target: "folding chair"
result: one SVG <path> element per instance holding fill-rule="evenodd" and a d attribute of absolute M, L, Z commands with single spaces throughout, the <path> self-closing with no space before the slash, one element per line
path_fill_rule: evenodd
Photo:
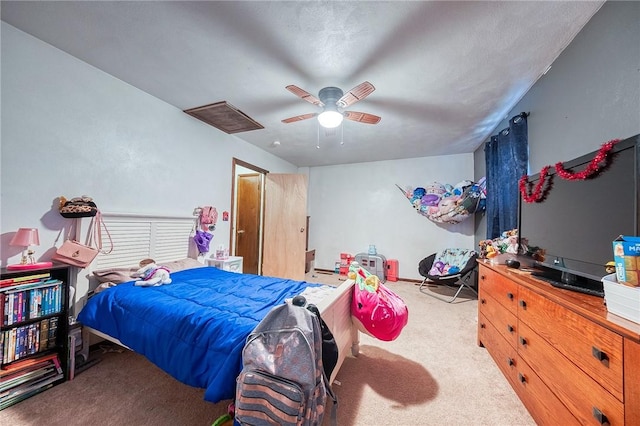
<path fill-rule="evenodd" d="M 477 296 L 477 292 L 473 285 L 474 274 L 478 255 L 475 251 L 469 249 L 449 248 L 440 252 L 432 254 L 419 262 L 418 271 L 424 278 L 419 288 L 420 292 L 451 304 L 465 287 L 472 291 Z M 432 283 L 450 286 L 458 286 L 457 290 L 454 296 L 449 300 L 422 289 Z"/>

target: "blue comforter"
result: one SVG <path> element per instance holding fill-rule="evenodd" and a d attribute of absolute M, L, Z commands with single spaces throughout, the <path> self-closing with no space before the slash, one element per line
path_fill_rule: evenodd
<path fill-rule="evenodd" d="M 115 338 L 133 350 L 143 355 L 166 372 L 185 384 L 205 389 L 205 400 L 213 402 L 234 398 L 235 380 L 242 368 L 242 349 L 248 335 L 271 308 L 300 293 L 307 287 L 320 285 L 284 279 L 245 274 L 237 274 L 210 267 L 204 267 L 171 273 L 172 284 L 155 287 L 135 287 L 132 281 L 107 289 L 90 298 L 77 318 L 81 323 Z"/>

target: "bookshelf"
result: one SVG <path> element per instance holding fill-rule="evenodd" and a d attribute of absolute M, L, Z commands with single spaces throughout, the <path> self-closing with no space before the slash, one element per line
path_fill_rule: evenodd
<path fill-rule="evenodd" d="M 68 266 L 55 264 L 49 268 L 17 271 L 0 270 L 0 411 L 8 407 L 63 382 L 68 379 L 68 323 L 70 270 Z"/>

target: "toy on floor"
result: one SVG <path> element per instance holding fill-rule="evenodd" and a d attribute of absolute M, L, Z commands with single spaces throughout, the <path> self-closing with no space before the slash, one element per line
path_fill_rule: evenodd
<path fill-rule="evenodd" d="M 377 276 L 364 269 L 356 262 L 351 262 L 348 278 L 355 280 L 351 308 L 352 320 L 360 330 L 380 340 L 387 341 L 395 340 L 399 335 L 408 321 L 408 308 L 402 299 L 379 281 Z"/>
<path fill-rule="evenodd" d="M 132 274 L 132 277 L 141 279 L 134 283 L 135 286 L 141 286 L 145 287 L 154 286 L 158 286 L 171 283 L 170 272 L 168 268 L 162 266 L 158 266 L 153 259 L 144 259 L 139 263 L 140 268 L 136 272 Z"/>

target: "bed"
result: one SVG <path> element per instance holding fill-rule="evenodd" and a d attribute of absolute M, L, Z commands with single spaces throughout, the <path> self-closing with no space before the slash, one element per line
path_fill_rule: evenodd
<path fill-rule="evenodd" d="M 89 331 L 105 339 L 113 341 L 147 357 L 153 363 L 178 380 L 188 385 L 205 389 L 205 400 L 215 402 L 234 398 L 235 380 L 241 369 L 241 351 L 247 336 L 271 308 L 300 293 L 325 294 L 323 298 L 315 300 L 323 318 L 333 333 L 339 348 L 339 359 L 330 381 L 334 381 L 341 365 L 348 354 L 357 355 L 359 351 L 358 331 L 351 321 L 350 309 L 353 281 L 348 280 L 338 287 L 327 289 L 317 284 L 279 278 L 229 272 L 191 262 L 188 269 L 171 272 L 172 284 L 155 287 L 136 287 L 131 280 L 106 289 L 90 297 L 81 293 L 77 298 L 84 304 L 77 318 Z M 104 214 L 104 219 L 114 241 L 114 251 L 108 255 L 99 255 L 92 272 L 134 267 L 142 258 L 153 257 L 159 265 L 189 254 L 189 239 L 193 218 Z M 94 286 L 90 284 L 86 289 L 89 294 Z"/>

